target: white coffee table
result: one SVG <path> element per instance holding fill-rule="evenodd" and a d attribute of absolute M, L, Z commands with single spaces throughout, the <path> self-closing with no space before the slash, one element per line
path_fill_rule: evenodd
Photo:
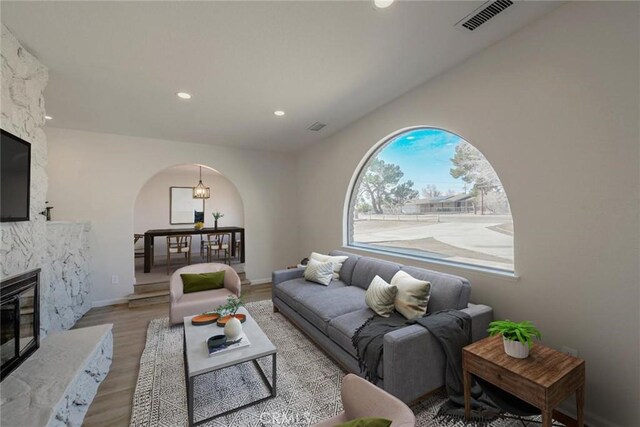
<path fill-rule="evenodd" d="M 242 324 L 243 330 L 251 345 L 222 352 L 209 356 L 206 342 L 208 338 L 215 335 L 224 334 L 223 328 L 219 327 L 214 324 L 203 326 L 192 326 L 191 319 L 196 316 L 189 316 L 184 318 L 184 361 L 187 392 L 188 417 L 189 425 L 194 426 L 202 424 L 218 417 L 226 415 L 276 396 L 276 348 L 271 342 L 245 308 L 240 308 L 238 312 L 247 315 L 246 321 Z M 238 407 L 198 421 L 194 421 L 194 398 L 193 393 L 195 377 L 242 363 L 252 361 L 261 377 L 271 394 L 265 397 Z M 272 378 L 271 383 L 256 359 L 272 355 Z"/>

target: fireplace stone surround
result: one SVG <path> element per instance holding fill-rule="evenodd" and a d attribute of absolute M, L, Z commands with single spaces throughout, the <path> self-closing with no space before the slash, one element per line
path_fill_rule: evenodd
<path fill-rule="evenodd" d="M 47 169 L 47 141 L 43 127 L 45 123 L 45 106 L 44 93 L 48 80 L 48 70 L 39 60 L 25 49 L 3 23 L 0 41 L 0 57 L 2 64 L 1 82 L 0 127 L 31 143 L 30 221 L 0 223 L 0 278 L 5 278 L 41 267 L 40 286 L 41 296 L 40 333 L 43 340 L 49 332 L 69 329 L 90 307 L 89 293 L 90 281 L 90 252 L 89 243 L 90 223 L 47 221 L 41 213 L 46 205 L 48 184 Z"/>
<path fill-rule="evenodd" d="M 0 280 L 40 268 L 39 323 L 40 347 L 28 358 L 3 379 L 0 389 L 0 425 L 5 426 L 79 426 L 99 386 L 109 371 L 113 349 L 111 324 L 66 331 L 92 306 L 89 298 L 90 280 L 90 224 L 85 222 L 48 221 L 39 213 L 45 210 L 48 189 L 47 164 L 48 159 L 46 135 L 43 128 L 45 121 L 44 91 L 48 80 L 48 70 L 39 60 L 25 49 L 3 23 L 0 40 L 1 78 L 0 127 L 30 143 L 32 148 L 30 198 L 30 221 L 0 223 Z"/>

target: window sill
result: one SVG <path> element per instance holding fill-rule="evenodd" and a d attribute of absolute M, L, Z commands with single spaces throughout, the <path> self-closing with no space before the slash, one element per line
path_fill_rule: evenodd
<path fill-rule="evenodd" d="M 345 244 L 342 248 L 347 251 L 352 250 L 381 255 L 402 259 L 407 259 L 437 266 L 447 267 L 447 269 L 460 270 L 459 275 L 464 276 L 464 272 L 471 272 L 489 277 L 498 278 L 513 282 L 519 281 L 520 277 L 513 272 L 468 264 L 444 261 L 424 256 L 413 255 L 401 252 L 377 248 L 364 244 Z"/>

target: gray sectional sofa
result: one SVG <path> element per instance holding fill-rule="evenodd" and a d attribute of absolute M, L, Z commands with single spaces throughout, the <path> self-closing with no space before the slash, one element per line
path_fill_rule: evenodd
<path fill-rule="evenodd" d="M 303 276 L 304 268 L 276 271 L 272 273 L 274 310 L 279 311 L 287 317 L 348 371 L 360 374 L 352 337 L 358 327 L 375 313 L 366 306 L 364 295 L 376 274 L 389 283 L 397 271 L 402 270 L 416 278 L 431 281 L 432 287 L 427 312 L 434 312 L 445 309 L 459 309 L 471 315 L 473 342 L 485 337 L 488 325 L 493 319 L 493 311 L 489 306 L 469 303 L 471 288 L 469 282 L 464 278 L 339 251 L 333 251 L 329 255 L 345 255 L 349 257 L 344 263 L 340 271 L 339 280 L 334 280 L 327 286 L 306 281 Z M 407 403 L 411 402 L 444 385 L 444 354 L 435 338 L 422 326 L 410 325 L 385 334 L 383 356 L 377 369 L 382 381 L 377 385 Z"/>

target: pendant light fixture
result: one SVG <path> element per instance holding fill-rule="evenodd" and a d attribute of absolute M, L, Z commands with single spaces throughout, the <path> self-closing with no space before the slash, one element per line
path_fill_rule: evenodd
<path fill-rule="evenodd" d="M 210 198 L 210 188 L 205 186 L 202 181 L 202 168 L 200 165 L 200 177 L 198 185 L 195 187 L 193 187 L 193 198 L 196 199 L 206 199 Z"/>

